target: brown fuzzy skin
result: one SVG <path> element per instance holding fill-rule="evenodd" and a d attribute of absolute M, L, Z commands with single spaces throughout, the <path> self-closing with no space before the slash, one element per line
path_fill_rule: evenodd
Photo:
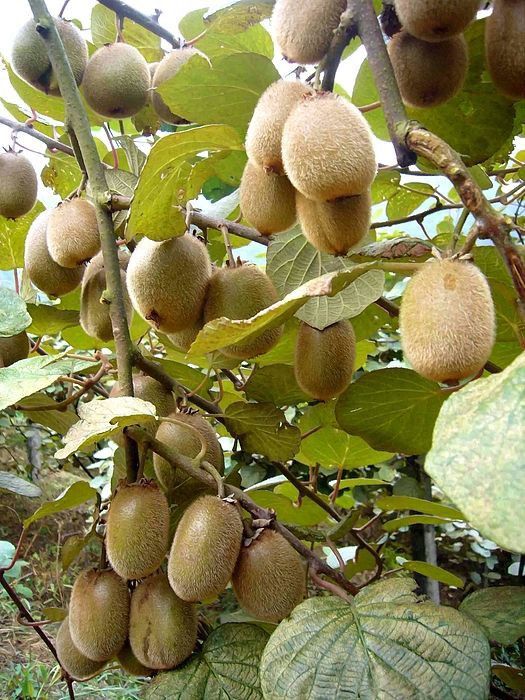
<path fill-rule="evenodd" d="M 201 318 L 207 289 L 211 274 L 211 262 L 205 246 L 197 239 L 189 234 L 170 239 L 159 243 L 146 238 L 141 239 L 132 255 L 127 272 L 128 289 L 134 307 L 140 315 L 156 329 L 166 333 L 175 333 L 195 325 Z"/>
<path fill-rule="evenodd" d="M 26 332 L 22 331 L 21 333 L 8 337 L 0 337 L 0 367 L 7 367 L 19 361 L 27 358 L 30 350 L 30 345 L 28 336 Z"/>
<path fill-rule="evenodd" d="M 495 0 L 491 16 L 487 19 L 485 41 L 487 65 L 493 81 L 499 91 L 506 96 L 514 100 L 525 98 L 525 51 L 523 47 L 525 35 L 525 5 L 523 0 Z"/>
<path fill-rule="evenodd" d="M 285 171 L 293 186 L 309 199 L 324 201 L 361 194 L 368 190 L 375 176 L 377 167 L 371 130 L 361 112 L 343 97 L 330 93 L 320 93 L 313 97 L 303 99 L 293 110 L 284 127 L 282 149 Z"/>
<path fill-rule="evenodd" d="M 62 622 L 60 626 L 56 637 L 55 644 L 58 657 L 61 665 L 70 676 L 75 679 L 80 681 L 89 678 L 97 673 L 104 667 L 105 662 L 93 661 L 81 653 L 75 646 L 71 638 L 69 626 L 69 620 L 67 616 Z"/>
<path fill-rule="evenodd" d="M 156 90 L 162 83 L 173 77 L 192 56 L 200 54 L 194 47 L 185 47 L 172 51 L 163 58 L 158 65 L 152 80 L 152 86 L 154 89 L 151 94 L 151 102 L 154 109 L 157 114 L 164 122 L 177 125 L 187 123 L 186 119 L 172 113 Z"/>
<path fill-rule="evenodd" d="M 309 87 L 298 81 L 291 81 L 279 80 L 269 86 L 261 96 L 256 106 L 246 134 L 246 150 L 250 161 L 261 168 L 281 175 L 285 172 L 282 160 L 282 136 L 285 123 L 292 110 L 301 100 L 305 95 L 313 95 L 314 91 Z"/>
<path fill-rule="evenodd" d="M 303 64 L 313 64 L 319 62 L 327 52 L 333 38 L 334 30 L 338 27 L 341 14 L 346 8 L 347 4 L 346 0 L 302 0 L 300 4 L 295 0 L 277 0 L 271 17 L 272 32 L 282 54 L 288 61 Z"/>
<path fill-rule="evenodd" d="M 128 673 L 129 675 L 143 677 L 152 675 L 153 670 L 145 666 L 137 659 L 132 650 L 128 639 L 117 655 L 117 659 L 122 669 Z"/>
<path fill-rule="evenodd" d="M 75 646 L 82 654 L 95 661 L 107 661 L 121 650 L 127 638 L 130 602 L 126 582 L 113 571 L 109 570 L 99 571 L 94 568 L 81 572 L 75 581 L 72 589 L 69 612 L 69 626 L 71 638 Z"/>
<path fill-rule="evenodd" d="M 150 72 L 146 61 L 138 49 L 128 44 L 122 43 L 116 43 L 103 46 L 92 55 L 86 67 L 82 84 L 82 90 L 89 105 L 94 111 L 105 117 L 119 119 L 135 115 L 147 104 L 150 90 Z"/>
<path fill-rule="evenodd" d="M 11 219 L 15 219 L 27 213 L 32 209 L 36 202 L 38 187 L 37 175 L 32 164 L 25 156 L 14 151 L 8 151 L 0 154 L 0 215 Z"/>
<path fill-rule="evenodd" d="M 62 267 L 71 268 L 78 267 L 96 255 L 100 249 L 100 238 L 94 205 L 84 199 L 76 198 L 69 201 L 65 201 L 52 211 L 49 218 L 47 228 L 47 243 L 49 252 L 53 260 Z"/>
<path fill-rule="evenodd" d="M 204 318 L 206 322 L 221 317 L 226 317 L 230 319 L 248 319 L 278 301 L 278 294 L 269 277 L 257 267 L 249 265 L 244 265 L 234 268 L 222 268 L 215 271 L 211 280 L 204 310 Z M 265 330 L 265 331 L 252 340 L 222 348 L 221 352 L 227 357 L 243 359 L 251 358 L 268 352 L 278 341 L 282 333 L 282 327 Z"/>
<path fill-rule="evenodd" d="M 268 172 L 248 161 L 243 172 L 240 185 L 240 204 L 241 212 L 248 222 L 262 234 L 267 236 L 284 231 L 290 228 L 296 222 L 295 190 L 286 176 Z"/>
<path fill-rule="evenodd" d="M 450 38 L 439 43 L 429 43 L 416 38 L 402 30 L 388 42 L 388 51 L 403 101 L 408 105 L 419 108 L 433 107 L 444 103 L 460 92 L 464 84 L 468 69 L 468 53 L 466 41 L 462 35 Z"/>
<path fill-rule="evenodd" d="M 395 0 L 395 7 L 398 17 L 406 31 L 415 37 L 428 42 L 439 42 L 457 35 L 461 34 L 475 17 L 480 4 L 480 0 Z"/>
<path fill-rule="evenodd" d="M 147 579 L 138 586 L 132 594 L 129 637 L 132 650 L 139 662 L 152 669 L 165 670 L 178 666 L 193 652 L 197 638 L 197 614 L 193 605 L 178 598 L 171 588 L 165 574 L 160 574 Z"/>
<path fill-rule="evenodd" d="M 488 282 L 480 270 L 469 262 L 445 260 L 428 262 L 410 281 L 402 298 L 399 322 L 403 352 L 415 371 L 424 377 L 439 382 L 461 380 L 477 373 L 489 359 L 495 340 L 495 311 Z"/>
<path fill-rule="evenodd" d="M 248 547 L 242 547 L 232 579 L 233 587 L 237 599 L 246 612 L 261 620 L 277 623 L 289 615 L 292 611 L 303 599 L 306 593 L 305 570 L 301 557 L 280 534 L 272 530 L 265 529 Z"/>
<path fill-rule="evenodd" d="M 340 321 L 320 331 L 302 322 L 299 328 L 296 343 L 294 369 L 296 381 L 304 392 L 313 398 L 326 401 L 337 396 L 343 392 L 351 382 L 355 360 L 356 348 L 356 342 L 354 330 L 349 321 Z"/>
<path fill-rule="evenodd" d="M 169 506 L 165 496 L 154 482 L 128 484 L 123 483 L 118 489 L 112 500 L 107 520 L 106 535 L 107 556 L 112 567 L 122 578 L 130 580 L 144 578 L 159 568 L 169 548 Z"/>
<path fill-rule="evenodd" d="M 298 217 L 304 236 L 317 250 L 334 255 L 346 255 L 350 249 L 358 245 L 368 233 L 370 227 L 372 199 L 369 189 L 364 194 L 335 200 L 328 202 L 317 202 L 306 198 L 300 192 L 296 192 L 296 204 Z"/>
<path fill-rule="evenodd" d="M 12 56 L 12 66 L 16 73 L 23 79 L 34 87 L 48 94 L 59 96 L 60 92 L 55 74 L 52 69 L 44 39 L 36 32 L 34 19 L 29 19 L 20 29 L 14 40 Z M 54 22 L 63 43 L 77 85 L 81 84 L 88 59 L 88 50 L 86 42 L 77 27 L 71 22 L 55 17 Z"/>

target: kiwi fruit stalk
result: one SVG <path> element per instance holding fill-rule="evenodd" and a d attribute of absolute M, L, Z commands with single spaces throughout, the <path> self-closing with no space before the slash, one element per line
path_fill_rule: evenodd
<path fill-rule="evenodd" d="M 36 203 L 38 184 L 36 173 L 30 161 L 23 155 L 10 150 L 0 154 L 0 215 L 11 219 L 15 219 L 29 212 Z"/>
<path fill-rule="evenodd" d="M 480 4 L 480 0 L 395 0 L 394 4 L 398 17 L 406 31 L 415 37 L 427 42 L 441 42 L 454 36 L 461 34 L 475 17 Z M 424 64 L 421 68 L 425 68 Z"/>
<path fill-rule="evenodd" d="M 513 100 L 525 99 L 525 52 L 523 45 L 525 38 L 525 5 L 523 0 L 494 0 L 492 12 L 486 22 L 486 32 L 485 41 L 487 65 L 494 84 L 500 92 Z"/>
<path fill-rule="evenodd" d="M 286 176 L 268 172 L 248 161 L 243 172 L 240 185 L 240 206 L 243 217 L 263 235 L 270 235 L 281 232 L 291 227 L 296 222 L 295 190 Z"/>
<path fill-rule="evenodd" d="M 151 102 L 155 111 L 162 121 L 168 123 L 177 125 L 187 123 L 185 119 L 175 114 L 171 111 L 157 91 L 157 88 L 169 79 L 176 75 L 183 65 L 194 55 L 199 55 L 199 53 L 194 47 L 186 47 L 175 49 L 166 55 L 159 63 L 153 75 L 152 84 Z"/>
<path fill-rule="evenodd" d="M 411 279 L 403 295 L 399 319 L 403 353 L 415 371 L 424 377 L 439 382 L 453 381 L 464 379 L 480 371 L 490 356 L 495 340 L 495 311 L 488 283 L 481 271 L 469 262 L 456 260 L 440 260 L 426 263 Z"/>
<path fill-rule="evenodd" d="M 27 358 L 30 350 L 30 345 L 28 336 L 26 332 L 23 331 L 13 336 L 7 337 L 0 337 L 0 367 L 7 367 L 19 361 Z"/>
<path fill-rule="evenodd" d="M 47 230 L 47 243 L 49 252 L 52 258 L 58 265 L 68 268 L 75 268 L 86 262 L 96 255 L 100 249 L 100 239 L 95 208 L 91 203 L 84 199 L 76 198 L 62 202 L 56 209 L 51 211 L 48 221 Z"/>
<path fill-rule="evenodd" d="M 67 616 L 62 622 L 60 626 L 56 637 L 55 644 L 58 658 L 61 665 L 64 669 L 72 678 L 80 681 L 88 679 L 100 671 L 105 665 L 105 661 L 95 661 L 90 659 L 81 653 L 76 647 L 71 638 L 69 624 L 69 619 Z"/>
<path fill-rule="evenodd" d="M 159 574 L 148 578 L 137 586 L 132 594 L 131 603 L 129 638 L 133 653 L 139 662 L 152 669 L 170 669 L 176 667 L 189 657 L 195 646 L 197 638 L 197 614 L 193 605 L 178 598 L 170 586 L 166 574 Z"/>
<path fill-rule="evenodd" d="M 137 659 L 132 650 L 128 639 L 117 655 L 117 660 L 124 671 L 133 676 L 139 676 L 143 677 L 152 675 L 153 670 L 145 666 Z"/>

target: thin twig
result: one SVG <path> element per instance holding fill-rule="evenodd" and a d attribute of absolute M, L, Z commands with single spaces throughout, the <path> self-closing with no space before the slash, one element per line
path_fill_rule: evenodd
<path fill-rule="evenodd" d="M 179 48 L 180 44 L 179 40 L 170 32 L 159 24 L 157 20 L 147 16 L 131 7 L 120 0 L 98 0 L 100 4 L 112 10 L 119 16 L 127 18 L 170 43 L 175 48 Z"/>
<path fill-rule="evenodd" d="M 0 123 L 16 131 L 19 131 L 29 135 L 45 144 L 52 150 L 57 150 L 66 153 L 67 155 L 74 156 L 74 151 L 70 146 L 47 136 L 36 130 L 33 126 L 24 124 L 3 116 L 0 116 Z"/>
<path fill-rule="evenodd" d="M 276 467 L 299 492 L 303 496 L 311 500 L 325 511 L 334 519 L 339 522 L 342 519 L 338 512 L 318 494 L 303 484 L 283 463 L 275 462 Z"/>

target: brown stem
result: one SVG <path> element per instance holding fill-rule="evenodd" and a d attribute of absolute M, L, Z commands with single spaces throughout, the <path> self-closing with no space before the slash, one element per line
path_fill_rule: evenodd
<path fill-rule="evenodd" d="M 157 20 L 147 16 L 131 7 L 120 0 L 98 0 L 100 4 L 114 11 L 120 17 L 127 18 L 170 43 L 175 48 L 179 48 L 180 44 L 179 40 L 170 32 L 159 24 Z"/>
<path fill-rule="evenodd" d="M 71 147 L 61 142 L 51 138 L 37 131 L 33 126 L 24 124 L 3 116 L 0 116 L 0 123 L 16 131 L 25 133 L 40 141 L 53 150 L 57 150 L 65 153 L 68 155 L 74 156 L 74 152 Z"/>
<path fill-rule="evenodd" d="M 344 50 L 351 40 L 357 36 L 357 29 L 353 22 L 352 14 L 347 10 L 342 13 L 339 25 L 335 31 L 329 50 L 324 58 L 322 62 L 323 78 L 321 85 L 322 91 L 332 91 L 334 87 L 336 73 L 340 63 Z"/>
<path fill-rule="evenodd" d="M 309 488 L 298 479 L 284 464 L 277 462 L 273 463 L 279 471 L 292 483 L 301 495 L 311 500 L 328 513 L 331 517 L 337 521 L 341 521 L 341 517 L 333 507 L 324 501 L 320 495 Z"/>

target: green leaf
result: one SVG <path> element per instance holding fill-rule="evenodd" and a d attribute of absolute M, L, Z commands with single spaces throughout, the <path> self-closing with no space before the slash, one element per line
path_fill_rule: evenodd
<path fill-rule="evenodd" d="M 493 664 L 492 669 L 492 673 L 510 688 L 518 693 L 525 695 L 525 670 L 501 664 Z"/>
<path fill-rule="evenodd" d="M 244 387 L 245 394 L 249 400 L 263 402 L 270 402 L 278 406 L 284 406 L 293 405 L 310 400 L 299 387 L 296 381 L 293 367 L 289 365 L 279 364 L 275 364 L 264 367 L 256 367 L 250 376 Z"/>
<path fill-rule="evenodd" d="M 268 639 L 268 634 L 258 626 L 244 623 L 238 624 L 231 623 L 221 625 L 211 632 L 199 653 L 192 656 L 187 663 L 177 670 L 159 674 L 145 689 L 145 700 L 201 700 L 206 697 L 215 700 L 262 700 L 259 677 L 259 665 L 261 656 Z"/>
<path fill-rule="evenodd" d="M 352 469 L 385 461 L 393 457 L 392 453 L 376 451 L 367 444 L 364 440 L 359 437 L 349 435 L 345 432 L 334 427 L 327 427 L 322 428 L 308 437 L 302 440 L 300 453 L 295 457 L 298 461 L 313 467 L 317 464 L 326 469 L 335 468 Z"/>
<path fill-rule="evenodd" d="M 458 588 L 463 588 L 465 584 L 464 580 L 439 566 L 420 561 L 407 561 L 402 564 L 402 568 L 408 571 L 418 573 L 424 576 L 438 581 L 446 585 Z"/>
<path fill-rule="evenodd" d="M 114 12 L 103 6 L 97 3 L 93 8 L 91 14 L 91 20 L 90 27 L 93 44 L 98 48 L 104 45 L 115 42 L 117 38 L 116 17 Z"/>
<path fill-rule="evenodd" d="M 276 0 L 231 0 L 221 3 L 222 7 L 204 15 L 204 23 L 214 30 L 226 34 L 236 34 L 245 31 L 253 25 L 269 18 Z"/>
<path fill-rule="evenodd" d="M 4 490 L 24 496 L 34 498 L 41 495 L 41 489 L 36 485 L 10 472 L 0 471 L 0 490 Z"/>
<path fill-rule="evenodd" d="M 78 557 L 84 549 L 95 536 L 95 534 L 92 529 L 86 536 L 78 535 L 73 535 L 67 538 L 63 544 L 60 552 L 62 568 L 62 571 L 66 571 Z"/>
<path fill-rule="evenodd" d="M 462 601 L 459 610 L 474 619 L 484 630 L 489 640 L 505 646 L 513 644 L 519 639 L 525 635 L 525 588 L 516 586 L 502 586 L 478 590 L 467 597 Z"/>
<path fill-rule="evenodd" d="M 28 312 L 26 304 L 22 298 L 15 292 L 9 288 L 5 287 L 0 287 L 0 337 L 10 337 L 20 333 L 26 329 L 31 323 L 31 317 Z"/>
<path fill-rule="evenodd" d="M 387 521 L 382 524 L 383 529 L 387 532 L 393 532 L 405 527 L 415 524 L 442 525 L 452 522 L 448 519 L 429 515 L 412 515 L 397 518 Z"/>
<path fill-rule="evenodd" d="M 206 377 L 200 370 L 188 365 L 170 360 L 164 359 L 154 358 L 155 362 L 158 362 L 165 371 L 174 379 L 178 381 L 191 390 L 197 391 L 202 394 L 209 391 L 212 387 L 213 383 L 211 379 Z"/>
<path fill-rule="evenodd" d="M 351 604 L 333 596 L 311 598 L 297 607 L 288 619 L 282 622 L 270 638 L 261 660 L 261 684 L 265 700 L 341 700 L 345 698 L 414 698 L 420 700 L 432 698 L 454 698 L 458 700 L 483 700 L 487 698 L 490 673 L 490 648 L 478 625 L 451 607 L 439 607 L 430 602 L 422 602 L 410 591 L 416 584 L 410 580 L 385 580 L 369 586 L 357 595 Z"/>
<path fill-rule="evenodd" d="M 43 607 L 41 613 L 42 619 L 49 620 L 56 622 L 61 622 L 67 616 L 67 612 L 64 608 L 52 607 Z"/>
<path fill-rule="evenodd" d="M 387 217 L 392 220 L 405 217 L 409 215 L 421 206 L 434 192 L 434 188 L 430 185 L 426 183 L 403 182 L 403 184 L 398 188 L 393 196 L 389 198 L 386 210 Z M 403 188 L 407 186 L 411 186 L 411 191 Z"/>
<path fill-rule="evenodd" d="M 236 402 L 226 407 L 226 427 L 231 434 L 239 439 L 243 450 L 250 453 L 261 454 L 274 461 L 286 461 L 292 458 L 300 448 L 300 432 L 298 428 L 290 425 L 286 420 L 283 412 L 271 404 L 265 403 L 252 403 Z"/>
<path fill-rule="evenodd" d="M 28 307 L 32 321 L 28 331 L 38 336 L 45 335 L 53 335 L 58 333 L 67 328 L 78 325 L 79 321 L 79 313 L 75 311 L 70 311 L 59 309 L 56 305 L 42 304 L 36 305 L 31 303 Z"/>
<path fill-rule="evenodd" d="M 25 412 L 24 408 L 51 404 L 51 398 L 44 393 L 37 393 L 22 399 L 19 403 L 20 409 L 24 412 L 27 418 L 33 422 L 38 423 L 53 430 L 60 435 L 65 435 L 71 426 L 78 421 L 78 417 L 75 412 L 72 406 L 65 410 L 33 410 Z"/>
<path fill-rule="evenodd" d="M 336 415 L 339 425 L 350 434 L 358 435 L 367 441 L 375 449 L 411 454 L 419 454 L 428 451 L 431 445 L 433 427 L 440 409 L 446 397 L 437 384 L 421 377 L 412 370 L 400 368 L 388 368 L 371 372 L 362 376 L 341 395 L 336 406 Z"/>
<path fill-rule="evenodd" d="M 87 481 L 80 481 L 74 483 L 69 487 L 59 496 L 54 500 L 45 503 L 41 506 L 30 516 L 24 520 L 23 525 L 25 530 L 33 523 L 47 516 L 75 508 L 97 497 L 97 491 L 89 485 Z"/>
<path fill-rule="evenodd" d="M 54 192 L 64 198 L 70 194 L 81 183 L 82 174 L 76 159 L 60 151 L 52 152 L 47 151 L 48 162 L 41 172 L 41 178 L 44 185 L 53 189 Z"/>
<path fill-rule="evenodd" d="M 426 459 L 425 469 L 435 482 L 462 511 L 473 527 L 505 549 L 525 554 L 525 528 L 516 514 L 522 511 L 525 488 L 525 471 L 523 467 L 523 447 L 525 440 L 524 408 L 525 404 L 525 353 L 523 353 L 501 373 L 474 381 L 452 395 L 442 408 L 436 423 L 432 447 Z"/>
<path fill-rule="evenodd" d="M 10 270 L 24 266 L 24 254 L 25 240 L 31 224 L 38 215 L 45 209 L 41 202 L 37 202 L 30 212 L 14 220 L 8 219 L 0 216 L 0 270 Z"/>
<path fill-rule="evenodd" d="M 317 504 L 307 498 L 302 498 L 300 505 L 298 505 L 298 499 L 299 493 L 295 487 L 289 483 L 282 483 L 273 492 L 268 490 L 256 490 L 250 491 L 251 498 L 261 507 L 275 510 L 278 519 L 283 522 L 306 527 L 312 527 L 326 521 L 329 517 L 326 511 Z M 328 497 L 322 496 L 328 505 L 329 503 Z"/>
<path fill-rule="evenodd" d="M 339 485 L 339 489 L 342 490 L 350 488 L 351 489 L 358 487 L 367 486 L 389 486 L 390 484 L 384 480 L 373 478 L 364 478 L 354 478 L 342 479 Z M 335 485 L 335 481 L 330 483 L 330 486 Z"/>
<path fill-rule="evenodd" d="M 390 511 L 413 510 L 423 513 L 453 520 L 464 520 L 464 517 L 458 509 L 427 500 L 408 496 L 386 496 L 377 500 L 375 505 L 385 511 Z"/>
<path fill-rule="evenodd" d="M 125 42 L 137 48 L 144 57 L 147 62 L 152 62 L 160 61 L 164 54 L 161 48 L 161 41 L 160 37 L 146 29 L 140 25 L 126 18 L 123 27 L 123 38 Z"/>

